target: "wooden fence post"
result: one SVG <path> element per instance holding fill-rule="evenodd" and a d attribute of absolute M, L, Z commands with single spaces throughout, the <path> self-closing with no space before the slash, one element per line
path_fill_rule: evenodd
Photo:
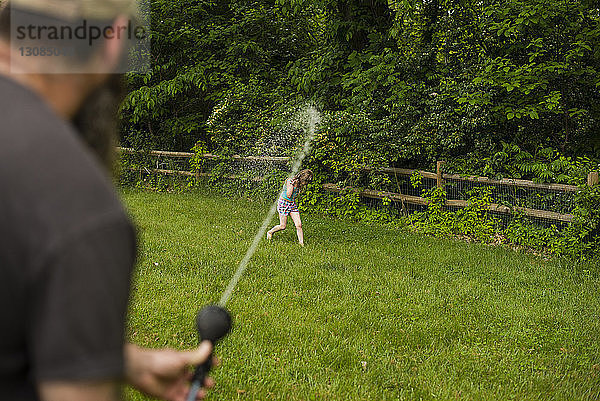
<path fill-rule="evenodd" d="M 444 184 L 443 177 L 443 164 L 446 162 L 442 161 L 437 161 L 436 171 L 437 175 L 437 179 L 436 177 L 437 182 L 437 186 L 438 188 L 442 188 Z"/>
<path fill-rule="evenodd" d="M 599 172 L 597 171 L 593 171 L 588 174 L 587 181 L 587 185 L 591 187 L 592 186 L 598 184 L 599 180 Z"/>

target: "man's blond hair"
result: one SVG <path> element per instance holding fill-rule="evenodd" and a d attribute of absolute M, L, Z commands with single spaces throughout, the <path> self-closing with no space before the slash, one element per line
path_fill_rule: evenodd
<path fill-rule="evenodd" d="M 110 20 L 122 15 L 133 17 L 139 17 L 138 3 L 134 0 L 2 0 L 4 4 L 7 2 L 19 9 L 32 11 L 57 18 L 68 20 L 76 19 L 105 20 Z"/>

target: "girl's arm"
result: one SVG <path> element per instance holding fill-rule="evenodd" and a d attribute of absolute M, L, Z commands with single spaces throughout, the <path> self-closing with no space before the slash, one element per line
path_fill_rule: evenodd
<path fill-rule="evenodd" d="M 294 186 L 291 182 L 293 181 L 290 179 L 286 181 L 286 195 L 288 199 L 292 199 L 293 189 L 294 191 Z"/>

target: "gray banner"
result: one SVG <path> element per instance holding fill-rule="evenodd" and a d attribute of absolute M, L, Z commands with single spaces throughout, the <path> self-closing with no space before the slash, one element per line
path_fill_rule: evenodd
<path fill-rule="evenodd" d="M 151 45 L 150 40 L 149 8 L 146 2 L 139 4 L 140 11 L 138 16 L 123 15 L 109 18 L 104 14 L 95 15 L 87 9 L 85 15 L 63 17 L 55 10 L 28 9 L 12 5 L 10 22 L 11 66 L 11 73 L 107 73 L 146 72 L 150 66 Z"/>

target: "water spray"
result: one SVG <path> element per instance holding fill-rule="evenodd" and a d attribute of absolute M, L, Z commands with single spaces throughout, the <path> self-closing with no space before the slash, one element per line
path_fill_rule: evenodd
<path fill-rule="evenodd" d="M 209 305 L 200 310 L 196 319 L 196 323 L 200 340 L 209 340 L 213 345 L 225 336 L 231 330 L 232 320 L 230 314 L 225 308 L 226 305 L 257 248 L 276 212 L 278 197 L 271 206 L 244 257 L 240 263 L 217 305 Z M 316 127 L 320 120 L 320 114 L 312 105 L 306 108 L 307 117 L 305 141 L 303 147 L 293 163 L 291 172 L 288 179 L 296 175 L 300 168 L 305 158 L 309 153 L 311 144 L 315 134 Z M 187 401 L 194 401 L 203 383 L 205 378 L 212 365 L 212 354 L 205 362 L 197 367 L 192 380 L 192 384 Z"/>

